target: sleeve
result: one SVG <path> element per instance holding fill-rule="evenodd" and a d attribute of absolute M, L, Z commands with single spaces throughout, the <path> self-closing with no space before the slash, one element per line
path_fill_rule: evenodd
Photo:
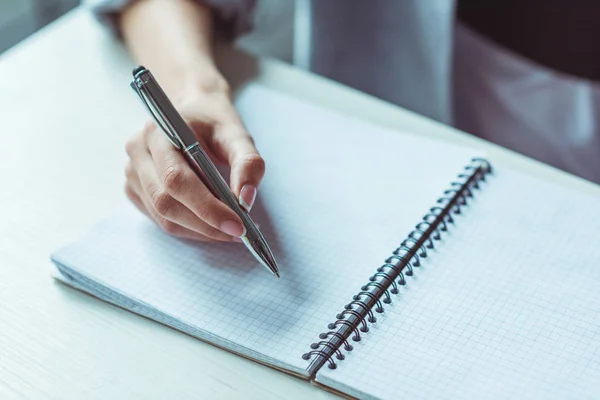
<path fill-rule="evenodd" d="M 252 16 L 255 6 L 256 0 L 194 0 L 192 1 L 210 6 L 214 13 L 216 21 L 215 23 L 216 35 L 227 40 L 232 40 L 241 35 L 248 32 L 252 27 Z M 126 6 L 137 0 L 83 0 L 83 2 L 92 12 L 95 17 L 104 25 L 111 29 L 115 34 L 119 35 L 116 19 L 117 14 Z"/>

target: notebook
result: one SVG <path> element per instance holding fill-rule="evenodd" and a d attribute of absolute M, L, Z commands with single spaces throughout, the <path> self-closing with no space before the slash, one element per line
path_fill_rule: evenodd
<path fill-rule="evenodd" d="M 581 195 L 496 165 L 475 151 L 410 135 L 404 135 L 323 109 L 252 83 L 240 91 L 235 103 L 268 166 L 252 215 L 271 246 L 280 267 L 281 279 L 274 278 L 239 244 L 206 244 L 178 239 L 165 234 L 130 204 L 125 204 L 79 239 L 51 255 L 62 281 L 82 291 L 237 354 L 297 376 L 343 396 L 362 398 L 533 398 L 597 398 L 600 394 L 600 198 Z"/>

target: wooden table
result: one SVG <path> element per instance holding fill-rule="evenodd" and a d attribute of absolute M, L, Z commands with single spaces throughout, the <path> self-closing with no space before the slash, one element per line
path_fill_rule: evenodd
<path fill-rule="evenodd" d="M 0 398 L 114 399 L 119 398 L 329 398 L 333 396 L 305 382 L 226 352 L 148 320 L 104 303 L 55 282 L 51 277 L 49 255 L 54 249 L 78 236 L 125 198 L 123 192 L 124 142 L 147 118 L 128 86 L 132 63 L 124 49 L 92 20 L 85 10 L 78 9 L 0 57 L 0 107 L 2 143 L 0 153 Z M 600 195 L 599 187 L 351 89 L 276 61 L 253 58 L 238 51 L 223 48 L 219 55 L 223 68 L 234 83 L 252 80 L 318 104 L 399 130 L 484 149 L 497 164 L 507 165 L 579 190 Z"/>

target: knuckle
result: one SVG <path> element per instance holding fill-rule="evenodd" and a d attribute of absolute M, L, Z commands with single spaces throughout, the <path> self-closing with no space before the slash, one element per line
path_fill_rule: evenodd
<path fill-rule="evenodd" d="M 133 166 L 131 162 L 129 162 L 126 164 L 125 171 L 125 175 L 128 180 L 130 180 L 133 178 L 134 174 L 134 170 Z"/>
<path fill-rule="evenodd" d="M 138 144 L 137 141 L 137 135 L 133 136 L 127 140 L 125 147 L 126 152 L 129 157 L 131 158 L 133 157 L 134 151 Z"/>
<path fill-rule="evenodd" d="M 215 214 L 212 206 L 209 201 L 203 201 L 199 206 L 196 211 L 196 213 L 201 220 L 206 221 L 212 216 Z"/>
<path fill-rule="evenodd" d="M 136 195 L 134 191 L 129 184 L 125 184 L 124 189 L 125 192 L 127 196 L 130 200 L 132 200 L 134 199 Z"/>
<path fill-rule="evenodd" d="M 223 239 L 225 236 L 222 232 L 210 226 L 208 226 L 203 230 L 202 234 L 206 236 L 209 240 Z"/>
<path fill-rule="evenodd" d="M 158 127 L 154 121 L 147 121 L 141 131 L 140 135 L 143 141 L 148 142 Z"/>
<path fill-rule="evenodd" d="M 179 165 L 172 165 L 165 168 L 163 173 L 162 178 L 166 191 L 170 193 L 175 193 L 180 191 L 184 185 L 187 175 L 183 167 Z"/>
<path fill-rule="evenodd" d="M 244 156 L 242 160 L 242 162 L 246 167 L 256 171 L 264 172 L 266 165 L 264 159 L 258 154 L 249 154 L 245 156 Z"/>
<path fill-rule="evenodd" d="M 144 125 L 142 129 L 142 135 L 146 136 L 152 133 L 157 127 L 156 123 L 154 121 L 150 120 L 148 120 Z"/>
<path fill-rule="evenodd" d="M 160 226 L 162 230 L 171 235 L 177 235 L 179 232 L 179 226 L 175 223 L 169 220 L 160 218 L 157 222 L 159 226 Z"/>
<path fill-rule="evenodd" d="M 165 216 L 169 216 L 172 212 L 175 203 L 173 198 L 166 192 L 162 190 L 157 189 L 152 192 L 151 196 L 151 201 L 154 208 L 159 215 Z"/>

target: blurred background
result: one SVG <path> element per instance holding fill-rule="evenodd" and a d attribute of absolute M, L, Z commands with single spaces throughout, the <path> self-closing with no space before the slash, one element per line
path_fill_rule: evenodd
<path fill-rule="evenodd" d="M 17 43 L 78 5 L 80 0 L 0 0 L 0 53 Z"/>
<path fill-rule="evenodd" d="M 297 65 L 302 67 L 305 63 L 302 50 L 307 44 L 298 41 L 306 40 L 307 36 L 303 30 L 307 30 L 308 16 L 307 0 L 259 0 L 255 15 L 255 28 L 252 33 L 242 38 L 238 44 L 247 51 L 280 59 L 287 62 L 293 62 Z M 0 54 L 43 27 L 79 5 L 82 0 L 0 0 Z M 285 24 L 277 23 L 283 19 L 289 21 L 294 19 L 295 24 Z"/>

